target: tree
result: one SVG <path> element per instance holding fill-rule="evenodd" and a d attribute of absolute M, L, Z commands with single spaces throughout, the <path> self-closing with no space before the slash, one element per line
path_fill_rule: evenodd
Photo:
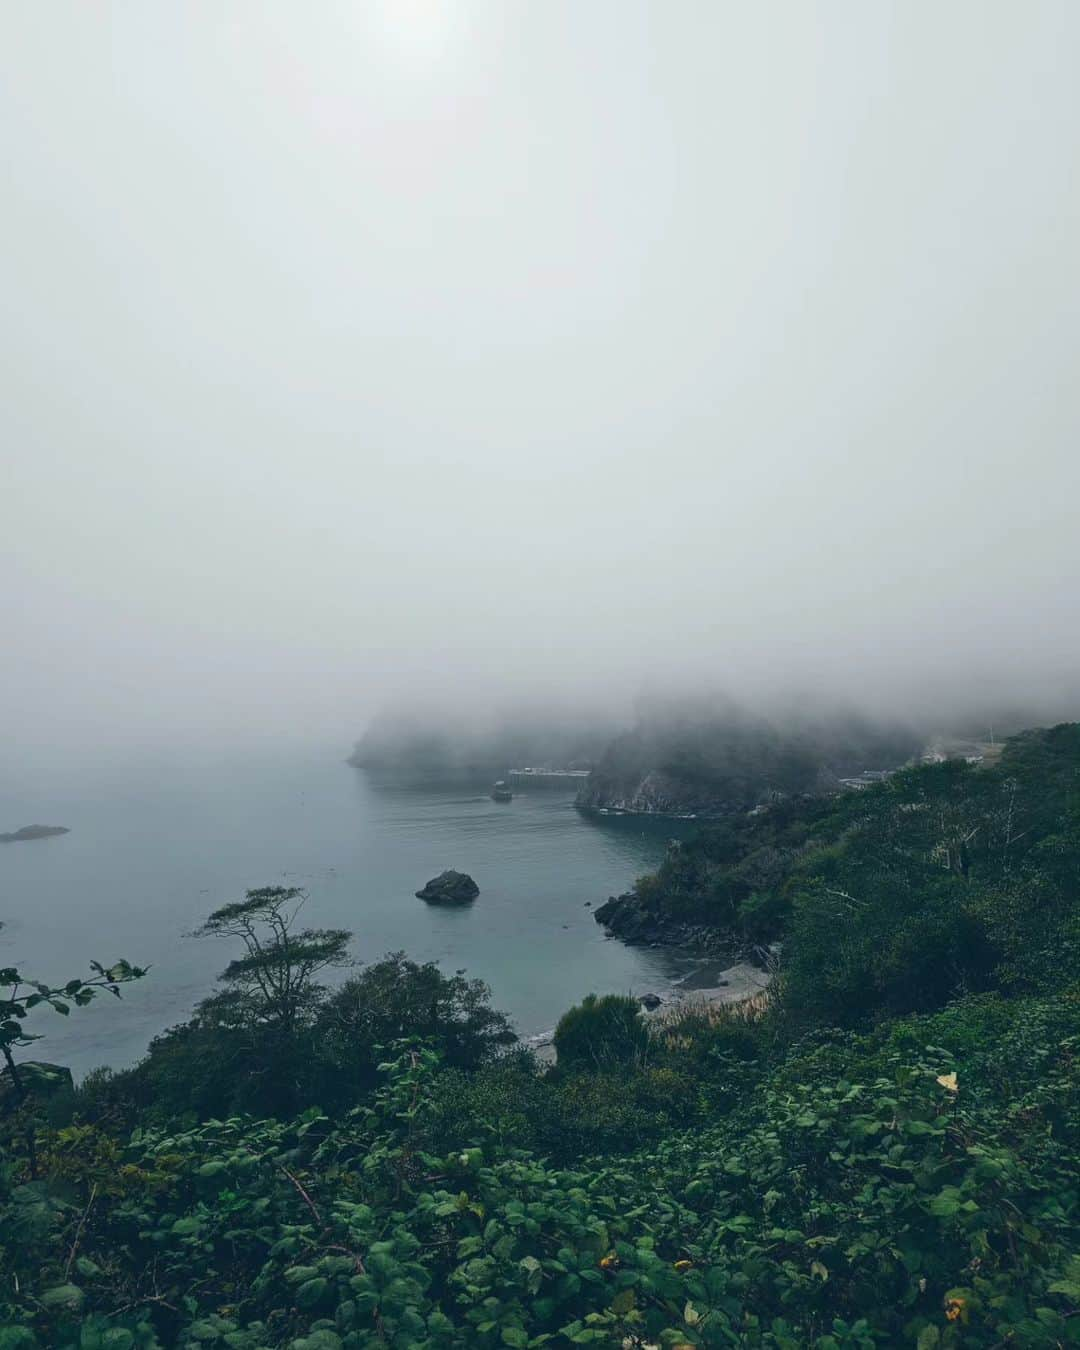
<path fill-rule="evenodd" d="M 499 1051 L 517 1041 L 507 1018 L 490 1006 L 490 989 L 482 980 L 466 978 L 462 970 L 446 977 L 433 961 L 420 965 L 399 952 L 391 953 L 350 979 L 325 1002 L 318 1015 L 317 1031 L 321 1052 L 328 1056 L 337 1071 L 335 1078 L 345 1086 L 374 1082 L 382 1048 L 406 1036 L 417 1036 L 438 1051 L 447 1066 L 470 1070 L 493 1059 Z"/>
<path fill-rule="evenodd" d="M 300 887 L 265 887 L 246 891 L 245 899 L 224 906 L 210 914 L 194 935 L 238 940 L 243 949 L 218 976 L 223 988 L 198 1003 L 193 1018 L 153 1039 L 149 1055 L 124 1085 L 159 1114 L 190 1111 L 201 1117 L 241 1110 L 284 1116 L 317 1097 L 321 1063 L 312 1034 L 315 1014 L 327 991 L 317 978 L 327 969 L 352 965 L 347 949 L 352 935 L 348 930 L 297 928 L 297 917 L 308 896 Z"/>
<path fill-rule="evenodd" d="M 265 887 L 246 891 L 245 900 L 226 905 L 212 913 L 194 935 L 238 938 L 244 944 L 244 955 L 231 961 L 218 978 L 228 989 L 199 1006 L 206 1012 L 213 1003 L 222 1016 L 291 1033 L 325 993 L 315 979 L 324 969 L 351 965 L 347 950 L 352 933 L 339 929 L 293 929 L 297 915 L 308 898 L 302 888 Z"/>

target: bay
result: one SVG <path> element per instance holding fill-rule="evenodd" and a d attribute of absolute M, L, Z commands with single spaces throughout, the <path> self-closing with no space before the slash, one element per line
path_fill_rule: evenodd
<path fill-rule="evenodd" d="M 107 963 L 121 957 L 152 968 L 146 979 L 126 989 L 121 1003 L 107 997 L 65 1019 L 49 1010 L 37 1010 L 27 1028 L 46 1037 L 30 1054 L 71 1066 L 78 1075 L 101 1063 L 121 1067 L 138 1059 L 153 1035 L 186 1017 L 234 952 L 226 943 L 188 936 L 210 910 L 264 884 L 305 888 L 304 924 L 350 929 L 354 958 L 371 962 L 392 949 L 485 979 L 523 1037 L 549 1031 L 565 1009 L 589 992 L 662 992 L 685 977 L 692 963 L 675 952 L 627 947 L 604 936 L 591 909 L 659 863 L 669 838 L 689 832 L 687 823 L 637 818 L 586 818 L 573 809 L 571 793 L 539 789 L 517 792 L 510 804 L 491 801 L 486 781 L 411 781 L 372 775 L 346 765 L 330 747 L 238 753 L 182 751 L 93 763 L 78 761 L 7 773 L 0 787 L 0 831 L 34 823 L 65 825 L 72 832 L 55 838 L 0 846 L 0 965 L 16 965 L 35 978 L 60 982 L 84 971 L 91 958 Z M 457 910 L 428 906 L 413 895 L 425 881 L 449 866 L 473 874 L 482 892 L 472 905 Z"/>

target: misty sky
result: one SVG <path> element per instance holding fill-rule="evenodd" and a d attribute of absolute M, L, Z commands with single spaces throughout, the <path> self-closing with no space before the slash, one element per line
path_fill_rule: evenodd
<path fill-rule="evenodd" d="M 3 730 L 10 746 L 315 734 L 348 743 L 378 701 L 414 691 L 501 690 L 530 684 L 621 696 L 646 681 L 840 681 L 855 689 L 915 690 L 939 678 L 1021 689 L 1070 679 L 1077 656 L 1080 156 L 1079 5 L 1073 0 L 803 0 L 727 3 L 722 0 L 290 0 L 4 0 L 0 7 L 3 475 L 0 484 Z"/>

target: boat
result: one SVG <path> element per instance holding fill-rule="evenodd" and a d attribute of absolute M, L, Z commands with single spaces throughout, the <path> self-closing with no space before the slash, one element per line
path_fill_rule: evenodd
<path fill-rule="evenodd" d="M 511 790 L 504 780 L 498 780 L 494 785 L 490 795 L 492 799 L 498 802 L 508 802 L 512 800 L 513 794 Z"/>

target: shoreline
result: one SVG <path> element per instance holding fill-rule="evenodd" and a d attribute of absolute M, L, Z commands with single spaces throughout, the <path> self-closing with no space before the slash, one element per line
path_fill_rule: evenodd
<path fill-rule="evenodd" d="M 753 998 L 768 988 L 774 978 L 772 972 L 745 960 L 728 963 L 700 956 L 698 969 L 693 969 L 663 992 L 651 991 L 639 994 L 632 990 L 627 993 L 642 1002 L 642 1015 L 647 1023 L 660 1022 L 666 1017 L 713 1007 L 738 1004 Z M 534 1052 L 542 1063 L 550 1067 L 557 1062 L 554 1044 L 555 1027 L 536 1034 L 520 1038 L 520 1044 Z"/>
<path fill-rule="evenodd" d="M 686 959 L 687 971 L 661 991 L 627 991 L 628 996 L 639 1000 L 647 1024 L 699 1010 L 742 1003 L 764 992 L 772 982 L 780 944 L 774 943 L 767 947 L 749 947 L 736 941 L 731 934 L 710 926 L 678 923 L 651 915 L 633 890 L 610 898 L 593 911 L 593 919 L 605 929 L 605 939 L 619 941 L 630 947 L 663 948 Z M 520 1044 L 532 1050 L 546 1067 L 555 1064 L 557 1058 L 554 1046 L 555 1027 L 520 1039 Z"/>
<path fill-rule="evenodd" d="M 611 896 L 593 911 L 594 920 L 604 928 L 608 937 L 616 938 L 630 946 L 680 949 L 703 958 L 726 959 L 731 966 L 742 960 L 751 961 L 760 949 L 740 942 L 729 932 L 704 923 L 692 924 L 655 915 L 633 890 L 617 896 Z"/>

